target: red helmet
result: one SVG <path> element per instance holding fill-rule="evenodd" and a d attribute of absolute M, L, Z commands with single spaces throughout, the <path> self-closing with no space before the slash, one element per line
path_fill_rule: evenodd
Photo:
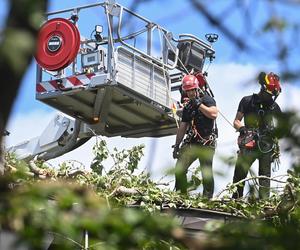
<path fill-rule="evenodd" d="M 187 75 L 183 77 L 182 82 L 182 88 L 185 92 L 186 91 L 199 88 L 199 82 L 197 78 L 195 77 L 197 76 L 191 75 Z"/>
<path fill-rule="evenodd" d="M 263 90 L 270 94 L 274 96 L 278 96 L 281 91 L 280 81 L 279 80 L 279 76 L 271 72 L 268 74 L 261 72 L 259 77 L 260 79 L 260 83 L 262 86 Z"/>

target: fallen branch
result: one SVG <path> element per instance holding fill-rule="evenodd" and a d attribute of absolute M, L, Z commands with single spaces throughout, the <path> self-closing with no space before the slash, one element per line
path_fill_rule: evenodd
<path fill-rule="evenodd" d="M 131 195 L 140 194 L 140 193 L 137 189 L 133 188 L 129 188 L 122 186 L 120 186 L 116 189 L 115 194 L 118 195 Z"/>
<path fill-rule="evenodd" d="M 229 205 L 228 207 L 233 211 L 234 211 L 234 213 L 239 215 L 244 218 L 248 218 L 242 211 L 234 207 Z"/>
<path fill-rule="evenodd" d="M 78 176 L 79 175 L 85 175 L 86 173 L 85 171 L 81 170 L 76 170 L 76 171 L 69 173 L 68 172 L 62 173 L 58 173 L 57 176 L 60 177 L 66 177 L 73 178 Z"/>
<path fill-rule="evenodd" d="M 118 186 L 107 196 L 110 197 L 114 196 L 118 196 L 125 195 L 123 196 L 130 195 L 128 196 L 132 195 L 141 194 L 141 192 L 134 188 L 129 188 L 122 186 Z"/>
<path fill-rule="evenodd" d="M 273 177 L 261 176 L 252 176 L 241 180 L 235 183 L 233 183 L 228 186 L 224 189 L 219 192 L 216 196 L 216 198 L 220 197 L 220 195 L 226 191 L 227 191 L 233 188 L 234 187 L 236 187 L 245 182 L 251 180 L 263 179 L 267 179 L 271 181 L 274 181 L 280 183 L 286 184 L 286 181 L 283 181 L 276 179 L 282 177 L 287 177 L 287 175 L 280 175 L 278 176 Z"/>
<path fill-rule="evenodd" d="M 29 162 L 29 168 L 31 172 L 38 176 L 42 175 L 45 176 L 45 172 L 41 169 L 38 167 L 37 166 L 34 161 L 35 161 L 35 159 L 30 161 Z"/>
<path fill-rule="evenodd" d="M 17 172 L 17 169 L 11 165 L 6 163 L 5 162 L 5 168 L 6 170 L 5 171 L 9 170 L 8 171 L 13 173 Z"/>

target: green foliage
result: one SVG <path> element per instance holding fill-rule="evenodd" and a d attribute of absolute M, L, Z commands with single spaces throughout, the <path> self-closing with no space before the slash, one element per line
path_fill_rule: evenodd
<path fill-rule="evenodd" d="M 41 162 L 36 162 L 36 166 L 45 173 L 47 173 L 47 180 L 41 180 L 30 174 L 30 166 L 17 160 L 13 155 L 7 154 L 7 166 L 14 166 L 10 170 L 8 175 L 0 181 L 2 185 L 1 190 L 3 194 L 0 198 L 0 221 L 1 227 L 11 230 L 16 233 L 18 242 L 27 244 L 30 249 L 40 249 L 43 241 L 49 233 L 55 236 L 55 243 L 58 249 L 74 249 L 74 245 L 83 248 L 82 235 L 84 231 L 88 231 L 90 249 L 185 249 L 182 245 L 175 240 L 174 233 L 179 231 L 177 222 L 165 215 L 155 213 L 156 209 L 151 209 L 151 205 L 147 204 L 147 210 L 154 213 L 150 213 L 141 209 L 127 208 L 135 196 L 133 191 L 132 198 L 125 198 L 132 193 L 124 193 L 124 190 L 132 192 L 131 187 L 147 187 L 140 190 L 139 197 L 149 186 L 156 186 L 150 180 L 148 175 L 144 173 L 137 175 L 133 174 L 143 153 L 143 146 L 138 146 L 128 150 L 119 151 L 116 149 L 110 154 L 105 141 L 100 140 L 94 147 L 95 157 L 93 167 L 91 172 L 75 169 L 71 163 L 62 163 L 58 170 L 49 169 Z M 104 162 L 110 155 L 114 160 L 114 164 L 107 174 L 98 171 L 100 165 L 104 170 Z M 150 196 L 145 195 L 145 201 L 155 200 L 151 196 L 152 192 L 149 192 Z M 73 175 L 74 171 L 80 174 Z M 9 186 L 14 188 L 10 190 Z"/>
<path fill-rule="evenodd" d="M 102 176 L 102 172 L 104 168 L 104 161 L 108 159 L 109 155 L 111 157 L 114 163 L 113 170 L 114 172 L 118 169 L 124 169 L 128 170 L 132 173 L 133 171 L 137 169 L 139 161 L 143 155 L 143 151 L 144 145 L 136 146 L 135 145 L 132 149 L 126 150 L 124 149 L 120 151 L 117 150 L 119 149 L 114 148 L 112 154 L 107 147 L 107 143 L 103 140 L 97 140 L 97 141 L 93 148 L 93 152 L 95 156 L 93 160 L 91 165 L 91 169 L 96 173 Z"/>
<path fill-rule="evenodd" d="M 244 199 L 234 200 L 229 197 L 235 191 L 236 185 L 229 184 L 223 193 L 212 200 L 208 200 L 198 195 L 182 195 L 167 188 L 169 183 L 155 183 L 150 177 L 148 173 L 138 171 L 138 164 L 143 154 L 143 146 L 137 146 L 130 149 L 118 151 L 115 147 L 111 153 L 105 141 L 99 139 L 93 149 L 95 157 L 91 165 L 91 171 L 86 171 L 83 166 L 75 168 L 73 164 L 63 162 L 57 170 L 49 169 L 45 163 L 36 161 L 36 166 L 28 165 L 18 161 L 11 155 L 7 155 L 7 169 L 15 174 L 6 176 L 0 183 L 0 219 L 1 227 L 12 230 L 17 234 L 19 242 L 26 242 L 33 249 L 38 249 L 46 235 L 50 233 L 55 235 L 56 249 L 74 249 L 74 244 L 83 248 L 82 235 L 83 231 L 87 230 L 89 234 L 89 243 L 90 249 L 183 249 L 187 247 L 195 249 L 260 249 L 297 249 L 296 243 L 300 233 L 300 164 L 296 159 L 293 168 L 288 171 L 284 191 L 280 193 L 275 191 L 268 200 L 257 200 L 254 195 Z M 207 232 L 203 237 L 195 241 L 190 239 L 178 226 L 172 217 L 157 215 L 161 210 L 174 208 L 199 208 L 230 213 L 236 216 L 236 220 L 232 222 L 220 223 L 208 223 L 206 228 Z M 285 137 L 293 143 L 291 150 L 298 152 L 300 143 L 297 137 L 297 129 L 291 129 Z M 285 117 L 283 125 L 280 120 L 278 127 L 295 128 L 294 120 L 298 118 L 292 114 Z M 192 183 L 195 189 L 203 181 L 198 177 L 200 168 L 196 168 L 192 176 Z M 33 166 L 40 169 L 35 175 L 30 174 Z M 110 160 L 114 163 L 108 170 L 105 163 Z M 46 181 L 39 178 L 40 174 L 44 175 Z M 70 178 L 73 182 L 69 183 Z"/>
<path fill-rule="evenodd" d="M 108 152 L 106 142 L 103 140 L 100 141 L 97 141 L 95 145 L 93 147 L 93 152 L 95 156 L 94 159 L 91 164 L 91 169 L 96 173 L 100 175 L 102 175 L 102 172 L 104 168 L 104 165 L 101 163 L 108 158 Z"/>
<path fill-rule="evenodd" d="M 167 217 L 156 214 L 151 215 L 140 210 L 125 208 L 117 208 L 111 209 L 111 204 L 106 200 L 101 198 L 92 190 L 74 183 L 60 182 L 47 182 L 43 181 L 29 185 L 24 185 L 11 191 L 1 189 L 2 193 L 0 200 L 0 220 L 2 228 L 6 228 L 15 232 L 21 242 L 26 242 L 30 249 L 40 249 L 43 241 L 49 233 L 55 235 L 56 242 L 59 246 L 59 249 L 74 249 L 75 245 L 83 247 L 81 240 L 84 229 L 88 231 L 91 249 L 158 249 L 157 246 L 161 249 L 169 249 L 169 242 L 172 237 L 172 233 L 177 227 L 176 223 Z M 17 181 L 14 176 L 10 176 L 11 178 L 1 180 L 2 185 Z M 94 243 L 95 247 L 91 247 Z"/>
<path fill-rule="evenodd" d="M 288 179 L 283 193 L 279 195 L 275 195 L 269 200 L 260 202 L 260 206 L 257 202 L 252 208 L 246 204 L 244 208 L 240 207 L 238 211 L 246 211 L 262 209 L 263 213 L 259 213 L 250 220 L 241 220 L 224 224 L 221 226 L 212 230 L 210 234 L 213 239 L 207 243 L 207 249 L 240 249 L 244 250 L 257 249 L 298 249 L 298 240 L 300 233 L 300 208 L 299 204 L 300 198 L 300 178 L 299 171 L 295 169 L 294 171 L 290 170 L 288 172 Z"/>

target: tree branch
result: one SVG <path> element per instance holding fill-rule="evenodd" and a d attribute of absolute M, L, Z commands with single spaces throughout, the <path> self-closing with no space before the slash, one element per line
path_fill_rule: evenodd
<path fill-rule="evenodd" d="M 243 40 L 236 36 L 224 25 L 222 23 L 218 18 L 208 11 L 208 9 L 203 5 L 201 1 L 194 0 L 190 0 L 192 4 L 208 21 L 211 25 L 215 26 L 230 40 L 240 49 L 243 50 L 249 50 L 249 48 Z"/>
<path fill-rule="evenodd" d="M 227 191 L 233 188 L 234 187 L 236 187 L 245 182 L 250 180 L 265 179 L 266 179 L 280 183 L 286 184 L 286 181 L 283 181 L 276 179 L 279 178 L 287 176 L 286 177 L 289 175 L 280 175 L 278 176 L 273 177 L 261 176 L 252 176 L 241 180 L 235 183 L 230 184 L 229 187 L 227 184 L 227 187 L 219 192 L 216 196 L 216 198 L 220 197 L 220 195 L 226 191 Z"/>

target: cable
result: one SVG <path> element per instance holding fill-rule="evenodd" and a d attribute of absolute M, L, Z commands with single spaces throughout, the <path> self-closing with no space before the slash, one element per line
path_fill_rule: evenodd
<path fill-rule="evenodd" d="M 206 71 L 205 69 L 204 72 L 208 72 L 209 69 L 212 63 L 211 60 L 206 67 Z"/>
<path fill-rule="evenodd" d="M 236 130 L 234 126 L 232 124 L 225 116 L 221 111 L 219 108 L 218 111 L 222 117 L 223 117 L 226 122 L 230 124 L 231 127 L 235 130 Z"/>
<path fill-rule="evenodd" d="M 138 36 L 139 35 L 140 35 L 148 30 L 145 28 L 143 29 L 142 29 L 133 33 L 130 34 L 120 39 L 124 40 L 131 39 L 132 39 Z"/>

